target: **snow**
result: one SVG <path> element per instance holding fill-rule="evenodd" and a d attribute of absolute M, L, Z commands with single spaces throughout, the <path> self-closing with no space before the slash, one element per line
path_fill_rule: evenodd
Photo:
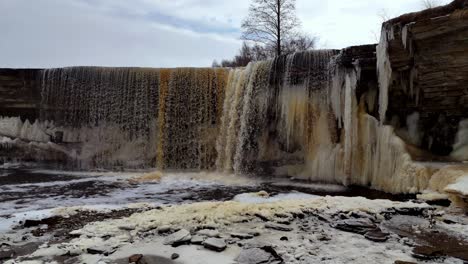
<path fill-rule="evenodd" d="M 52 210 L 48 209 L 49 210 L 40 210 L 23 212 L 19 213 L 15 213 L 6 217 L 1 217 L 0 215 L 0 233 L 3 233 L 9 231 L 12 227 L 16 225 L 21 221 L 23 221 L 27 219 L 32 220 L 39 220 L 52 216 L 53 214 Z M 2 211 L 2 214 L 4 214 L 4 211 Z"/>
<path fill-rule="evenodd" d="M 448 185 L 444 190 L 444 191 L 449 193 L 453 193 L 464 196 L 468 196 L 468 174 L 466 175 L 461 177 L 457 179 L 455 183 Z"/>
<path fill-rule="evenodd" d="M 235 201 L 243 203 L 268 203 L 289 200 L 295 200 L 308 199 L 317 198 L 321 196 L 312 195 L 298 192 L 294 192 L 292 193 L 279 194 L 271 197 L 265 197 L 258 193 L 247 193 L 238 195 L 234 198 L 234 202 Z"/>

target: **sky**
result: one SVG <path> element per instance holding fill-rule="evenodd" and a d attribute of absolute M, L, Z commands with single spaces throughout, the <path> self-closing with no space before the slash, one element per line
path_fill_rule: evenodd
<path fill-rule="evenodd" d="M 240 48 L 241 23 L 247 14 L 250 0 L 0 0 L 0 68 L 46 68 L 70 66 L 128 66 L 151 67 L 209 67 L 214 59 L 218 60 L 232 58 Z M 383 14 L 388 17 L 392 17 L 422 9 L 422 0 L 297 0 L 297 14 L 302 23 L 302 30 L 306 33 L 319 38 L 318 48 L 343 48 L 354 45 L 376 43 L 379 37 Z M 450 0 L 439 0 L 441 4 Z"/>

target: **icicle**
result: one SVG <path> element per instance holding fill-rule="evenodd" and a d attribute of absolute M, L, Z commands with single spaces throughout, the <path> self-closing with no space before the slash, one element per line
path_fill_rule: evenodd
<path fill-rule="evenodd" d="M 388 96 L 392 78 L 392 70 L 388 52 L 388 47 L 389 41 L 394 39 L 393 27 L 390 26 L 390 29 L 386 28 L 389 26 L 384 26 L 382 30 L 380 43 L 377 47 L 377 66 L 379 86 L 379 112 L 380 122 L 382 125 L 385 121 L 388 104 Z"/>

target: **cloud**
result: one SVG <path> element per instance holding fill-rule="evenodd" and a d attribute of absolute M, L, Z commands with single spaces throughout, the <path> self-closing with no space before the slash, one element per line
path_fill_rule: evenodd
<path fill-rule="evenodd" d="M 166 67 L 189 66 L 209 66 L 213 59 L 231 58 L 237 51 L 241 43 L 239 39 L 241 22 L 247 13 L 250 1 L 245 0 L 46 0 L 0 0 L 0 25 L 2 29 L 2 37 L 0 43 L 0 67 L 55 67 L 85 65 L 116 66 Z M 297 0 L 298 15 L 302 22 L 304 31 L 320 37 L 320 48 L 341 48 L 352 45 L 374 43 L 379 32 L 381 21 L 378 14 L 384 9 L 393 16 L 420 9 L 420 0 L 350 0 Z"/>

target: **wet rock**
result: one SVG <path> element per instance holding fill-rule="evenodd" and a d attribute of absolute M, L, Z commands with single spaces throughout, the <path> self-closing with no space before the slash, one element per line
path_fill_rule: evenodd
<path fill-rule="evenodd" d="M 130 256 L 128 260 L 130 264 L 131 263 L 136 263 L 140 262 L 141 259 L 142 261 L 143 255 L 141 254 L 135 254 L 131 256 Z"/>
<path fill-rule="evenodd" d="M 170 235 L 164 239 L 163 243 L 164 245 L 168 245 L 177 246 L 186 243 L 190 241 L 192 237 L 191 238 L 190 232 L 184 229 L 182 229 Z"/>
<path fill-rule="evenodd" d="M 219 237 L 220 235 L 219 231 L 218 230 L 204 229 L 202 230 L 197 231 L 197 234 L 202 236 L 211 237 Z"/>
<path fill-rule="evenodd" d="M 39 220 L 25 220 L 24 225 L 23 225 L 25 228 L 34 227 L 42 225 L 46 225 L 51 226 L 56 224 L 60 221 L 60 217 L 58 216 L 54 216 L 52 217 L 51 217 Z"/>
<path fill-rule="evenodd" d="M 174 252 L 171 256 L 171 259 L 174 260 L 179 258 L 181 256 L 179 254 L 175 253 Z"/>
<path fill-rule="evenodd" d="M 435 247 L 429 246 L 418 246 L 413 249 L 413 255 L 414 257 L 419 259 L 428 260 L 432 259 L 437 258 L 444 255 L 442 250 L 439 249 Z"/>
<path fill-rule="evenodd" d="M 265 223 L 265 228 L 272 229 L 280 231 L 288 232 L 293 230 L 293 228 L 288 226 L 283 225 L 274 223 L 267 223 L 266 225 Z"/>
<path fill-rule="evenodd" d="M 0 251 L 0 260 L 6 260 L 12 258 L 15 254 L 16 253 L 12 250 L 8 250 L 4 251 Z"/>
<path fill-rule="evenodd" d="M 428 208 L 393 208 L 397 214 L 403 215 L 418 216 L 422 216 L 427 209 L 428 211 Z"/>
<path fill-rule="evenodd" d="M 190 241 L 191 244 L 196 244 L 200 245 L 204 242 L 205 238 L 205 237 L 199 235 L 195 235 L 194 237 L 193 235 Z"/>
<path fill-rule="evenodd" d="M 253 215 L 255 216 L 265 222 L 267 222 L 271 220 L 266 216 L 263 215 L 259 213 L 257 213 Z"/>
<path fill-rule="evenodd" d="M 103 247 L 95 246 L 97 247 L 93 247 L 87 248 L 87 253 L 93 255 L 103 255 L 107 256 L 115 252 L 117 250 L 106 248 L 107 247 Z"/>
<path fill-rule="evenodd" d="M 209 238 L 203 242 L 203 244 L 205 248 L 219 252 L 223 251 L 225 250 L 227 246 L 225 241 L 222 239 L 213 238 Z"/>
<path fill-rule="evenodd" d="M 376 226 L 370 219 L 364 218 L 360 219 L 349 219 L 336 221 L 335 223 L 331 224 L 331 226 L 337 229 L 349 232 L 356 233 L 364 235 L 366 233 L 375 229 L 376 229 Z"/>
<path fill-rule="evenodd" d="M 282 225 L 289 225 L 291 224 L 291 220 L 289 219 L 277 219 L 275 222 Z"/>
<path fill-rule="evenodd" d="M 231 235 L 230 233 L 231 237 L 235 238 L 244 239 L 250 239 L 254 237 L 254 235 L 243 233 L 231 233 Z"/>
<path fill-rule="evenodd" d="M 377 229 L 367 232 L 364 236 L 365 238 L 375 242 L 384 242 L 388 240 L 389 236 L 389 234 L 384 232 L 382 232 L 380 228 L 377 228 Z"/>

